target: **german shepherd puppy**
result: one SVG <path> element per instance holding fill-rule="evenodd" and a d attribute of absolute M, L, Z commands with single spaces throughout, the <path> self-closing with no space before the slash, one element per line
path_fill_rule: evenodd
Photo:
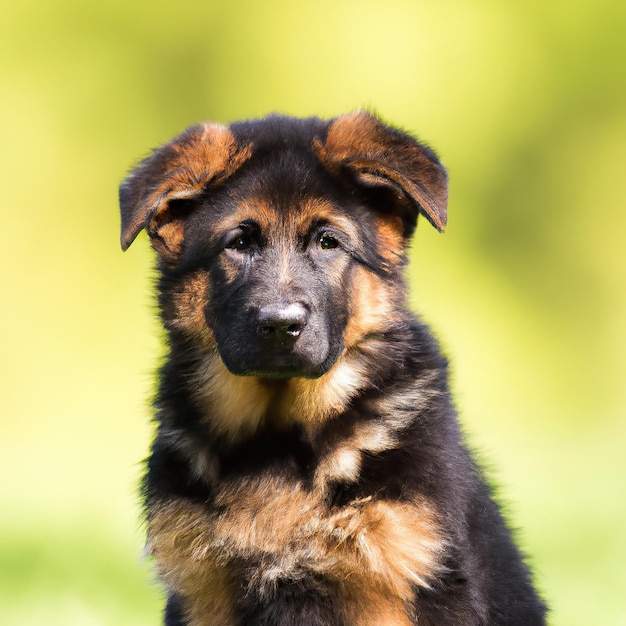
<path fill-rule="evenodd" d="M 407 243 L 421 214 L 440 231 L 446 224 L 447 176 L 434 151 L 368 113 L 358 112 L 328 120 L 275 117 L 224 126 L 208 123 L 192 127 L 144 160 L 121 185 L 122 247 L 126 249 L 144 228 L 159 256 L 159 304 L 169 346 L 156 401 L 157 430 L 144 484 L 149 549 L 167 592 L 166 626 L 388 626 L 543 625 L 545 608 L 533 589 L 531 578 L 485 482 L 462 441 L 448 386 L 446 361 L 426 327 L 407 308 L 404 275 Z"/>

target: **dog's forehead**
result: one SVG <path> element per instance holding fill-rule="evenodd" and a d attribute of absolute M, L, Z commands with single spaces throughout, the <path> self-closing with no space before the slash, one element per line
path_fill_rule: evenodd
<path fill-rule="evenodd" d="M 350 195 L 320 162 L 313 149 L 313 141 L 317 135 L 311 132 L 304 132 L 299 125 L 294 125 L 300 132 L 295 135 L 283 129 L 283 133 L 271 134 L 262 133 L 259 140 L 251 131 L 248 137 L 253 147 L 252 155 L 236 174 L 224 182 L 224 193 L 215 226 L 219 231 L 235 228 L 242 222 L 253 221 L 268 232 L 279 228 L 305 234 L 315 222 L 325 222 L 336 225 L 344 229 L 350 228 L 352 221 L 346 211 Z"/>

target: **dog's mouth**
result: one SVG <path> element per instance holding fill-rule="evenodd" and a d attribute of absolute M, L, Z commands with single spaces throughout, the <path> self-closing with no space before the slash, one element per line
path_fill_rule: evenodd
<path fill-rule="evenodd" d="M 219 349 L 220 355 L 228 370 L 233 374 L 241 376 L 253 376 L 266 379 L 276 380 L 294 378 L 318 378 L 327 372 L 335 362 L 336 358 L 329 354 L 328 345 L 319 344 L 310 346 L 305 342 L 301 345 L 276 342 L 271 348 L 266 345 L 257 343 L 253 345 L 244 346 L 233 352 L 227 349 Z"/>
<path fill-rule="evenodd" d="M 218 351 L 228 370 L 233 374 L 241 376 L 253 376 L 269 379 L 308 378 L 318 378 L 327 372 L 337 360 L 343 345 L 341 339 L 331 341 L 324 325 L 310 320 L 305 324 L 286 323 L 282 326 L 253 325 L 247 328 L 247 332 L 234 335 L 217 331 L 216 335 Z"/>

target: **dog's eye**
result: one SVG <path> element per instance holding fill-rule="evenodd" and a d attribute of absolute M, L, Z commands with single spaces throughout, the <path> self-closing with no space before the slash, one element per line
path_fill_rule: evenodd
<path fill-rule="evenodd" d="M 239 226 L 225 234 L 225 240 L 224 249 L 231 250 L 237 252 L 245 252 L 251 254 L 260 247 L 261 239 L 261 233 L 258 224 L 250 220 L 246 220 L 238 225 Z"/>
<path fill-rule="evenodd" d="M 318 245 L 321 249 L 326 250 L 337 248 L 339 245 L 339 241 L 334 237 L 328 233 L 324 233 L 319 237 L 318 241 Z"/>
<path fill-rule="evenodd" d="M 248 248 L 250 244 L 249 238 L 243 236 L 239 236 L 231 243 L 230 247 L 237 250 L 244 250 Z"/>
<path fill-rule="evenodd" d="M 252 243 L 252 238 L 250 234 L 246 233 L 243 233 L 236 236 L 229 241 L 226 247 L 237 251 L 243 251 L 247 250 L 251 247 Z"/>

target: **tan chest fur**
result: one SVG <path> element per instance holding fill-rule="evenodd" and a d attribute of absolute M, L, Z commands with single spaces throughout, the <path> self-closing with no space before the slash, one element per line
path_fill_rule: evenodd
<path fill-rule="evenodd" d="M 278 583 L 301 581 L 309 577 L 324 581 L 338 600 L 348 622 L 357 626 L 380 624 L 409 624 L 409 606 L 414 597 L 414 588 L 428 587 L 430 580 L 441 571 L 442 538 L 432 512 L 426 504 L 418 502 L 396 502 L 366 498 L 340 508 L 328 508 L 318 491 L 307 491 L 300 483 L 268 475 L 262 475 L 246 480 L 223 484 L 212 506 L 176 499 L 154 503 L 149 522 L 149 546 L 161 575 L 169 587 L 183 593 L 189 603 L 191 624 L 198 625 L 234 623 L 235 597 L 242 593 L 254 593 L 267 600 L 271 599 Z"/>

